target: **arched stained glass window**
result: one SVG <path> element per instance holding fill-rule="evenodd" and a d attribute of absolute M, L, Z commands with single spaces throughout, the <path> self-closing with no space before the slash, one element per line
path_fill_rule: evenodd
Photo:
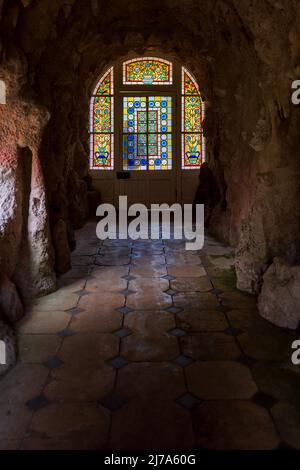
<path fill-rule="evenodd" d="M 137 85 L 146 85 L 144 84 L 153 85 L 168 85 L 172 84 L 172 63 L 168 61 L 161 59 L 150 57 L 145 57 L 127 61 L 123 63 L 123 84 L 128 85 L 136 84 Z"/>
<path fill-rule="evenodd" d="M 188 71 L 182 66 L 182 129 L 182 169 L 199 169 L 205 158 L 205 143 L 203 133 L 202 125 L 205 110 L 203 101 L 200 94 L 198 86 Z"/>
<path fill-rule="evenodd" d="M 197 83 L 187 69 L 164 59 L 151 57 L 128 60 L 109 69 L 102 77 L 95 88 L 91 99 L 90 114 L 90 168 L 98 170 L 139 171 L 172 170 L 198 170 L 205 160 L 205 141 L 202 127 L 205 111 L 205 107 Z"/>
<path fill-rule="evenodd" d="M 91 99 L 90 112 L 90 165 L 91 169 L 113 170 L 114 166 L 114 111 L 113 68 L 110 68 L 106 74 L 99 81 L 95 89 Z"/>

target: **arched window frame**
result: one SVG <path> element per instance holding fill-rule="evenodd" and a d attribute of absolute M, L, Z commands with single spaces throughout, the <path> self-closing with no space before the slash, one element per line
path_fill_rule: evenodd
<path fill-rule="evenodd" d="M 166 84 L 129 84 L 123 82 L 124 65 L 130 61 L 144 59 L 150 56 L 140 57 L 128 57 L 113 64 L 106 71 L 97 83 L 92 96 L 90 106 L 90 168 L 104 172 L 107 170 L 123 171 L 123 158 L 115 158 L 115 155 L 120 156 L 123 154 L 123 138 L 122 134 L 123 114 L 123 97 L 127 95 L 137 94 L 140 96 L 150 96 L 154 94 L 158 96 L 172 96 L 172 169 L 184 170 L 198 170 L 205 159 L 205 140 L 202 125 L 205 115 L 205 104 L 195 79 L 188 69 L 183 66 L 173 59 L 153 55 L 153 57 L 163 61 L 170 62 L 172 69 L 172 80 Z M 95 136 L 94 123 L 94 106 L 97 96 L 96 91 L 103 80 L 110 71 L 112 75 L 112 88 L 111 93 L 105 96 L 110 97 L 112 122 L 109 134 L 111 142 L 111 160 L 109 165 L 100 167 L 94 164 L 94 140 Z M 186 98 L 183 91 L 183 75 L 185 71 L 193 81 L 197 90 L 197 95 L 200 99 L 201 111 L 201 117 L 200 143 L 201 161 L 200 165 L 186 165 L 183 152 L 184 146 L 184 140 L 188 134 L 193 134 L 184 129 L 183 115 L 184 111 L 184 99 Z M 149 171 L 153 172 L 153 170 L 144 170 Z"/>
<path fill-rule="evenodd" d="M 114 170 L 114 156 L 115 152 L 114 143 L 114 131 L 115 127 L 114 110 L 114 67 L 112 66 L 105 72 L 97 83 L 93 91 L 90 101 L 90 123 L 89 127 L 90 139 L 90 169 L 105 171 L 106 170 Z M 107 111 L 109 116 L 109 122 L 104 126 L 98 125 L 95 116 L 97 110 L 101 116 L 101 112 Z M 100 147 L 103 147 L 103 149 L 98 158 L 95 151 L 95 143 L 98 139 Z M 110 80 L 110 82 L 107 89 L 100 89 L 105 81 L 106 80 Z M 105 148 L 103 143 L 108 141 L 110 142 Z M 105 163 L 106 154 L 109 153 L 109 157 Z M 98 165 L 97 158 L 101 161 L 101 166 Z M 101 105 L 101 100 L 104 100 L 102 107 Z M 102 154 L 103 158 L 100 158 Z"/>

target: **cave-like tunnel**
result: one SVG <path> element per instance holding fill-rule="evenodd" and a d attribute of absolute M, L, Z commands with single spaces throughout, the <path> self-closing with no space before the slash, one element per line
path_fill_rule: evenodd
<path fill-rule="evenodd" d="M 0 358 L 0 449 L 194 449 L 300 449 L 299 364 L 290 359 L 297 344 L 300 315 L 300 262 L 299 107 L 292 104 L 292 85 L 300 76 L 300 12 L 297 1 L 245 0 L 110 0 L 0 0 L 0 335 L 5 361 Z M 98 239 L 96 209 L 102 203 L 116 204 L 121 195 L 127 195 L 129 204 L 204 204 L 205 242 L 201 250 L 185 251 L 184 239 Z"/>

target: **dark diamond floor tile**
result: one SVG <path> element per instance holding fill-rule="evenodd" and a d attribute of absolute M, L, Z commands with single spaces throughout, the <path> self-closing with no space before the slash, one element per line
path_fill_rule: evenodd
<path fill-rule="evenodd" d="M 26 406 L 32 411 L 38 411 L 43 408 L 49 405 L 50 403 L 50 401 L 42 394 L 31 399 L 26 402 Z"/>
<path fill-rule="evenodd" d="M 124 315 L 130 314 L 129 313 L 134 311 L 134 310 L 126 306 L 122 307 L 120 307 L 115 310 Z"/>
<path fill-rule="evenodd" d="M 82 297 L 85 296 L 90 295 L 91 292 L 88 291 L 84 289 L 80 290 L 73 292 L 78 295 L 80 296 L 78 297 Z"/>
<path fill-rule="evenodd" d="M 50 369 L 56 369 L 60 367 L 63 363 L 63 361 L 57 356 L 52 356 L 43 363 L 44 366 Z"/>
<path fill-rule="evenodd" d="M 246 366 L 251 367 L 258 361 L 247 355 L 243 354 L 242 354 L 235 360 Z"/>
<path fill-rule="evenodd" d="M 64 338 L 72 336 L 75 334 L 70 328 L 67 328 L 57 333 L 58 336 L 62 338 Z"/>
<path fill-rule="evenodd" d="M 167 289 L 169 290 L 165 291 L 166 294 L 173 296 L 177 294 L 177 292 L 171 289 Z"/>
<path fill-rule="evenodd" d="M 118 330 L 113 333 L 114 335 L 119 337 L 120 338 L 124 338 L 130 335 L 131 334 L 132 334 L 130 330 L 125 328 L 122 328 Z"/>
<path fill-rule="evenodd" d="M 169 281 L 176 279 L 174 276 L 166 275 L 167 276 L 164 276 L 161 278 Z"/>
<path fill-rule="evenodd" d="M 183 309 L 178 307 L 172 306 L 167 308 L 164 310 L 172 314 L 178 314 L 183 311 Z"/>
<path fill-rule="evenodd" d="M 120 397 L 116 394 L 114 393 L 110 395 L 105 397 L 101 400 L 100 399 L 99 403 L 107 408 L 111 411 L 113 412 L 114 411 L 121 408 L 127 402 Z"/>
<path fill-rule="evenodd" d="M 225 313 L 230 312 L 228 311 L 232 310 L 231 308 L 222 304 L 218 305 L 215 309 L 215 310 Z"/>
<path fill-rule="evenodd" d="M 125 289 L 119 292 L 125 296 L 128 296 L 132 294 L 136 293 L 136 292 L 129 289 Z"/>
<path fill-rule="evenodd" d="M 67 310 L 65 310 L 65 312 L 73 316 L 76 316 L 85 311 L 84 309 L 77 307 L 73 307 L 75 308 L 71 308 Z"/>
<path fill-rule="evenodd" d="M 195 362 L 190 357 L 183 355 L 179 355 L 173 362 L 182 367 L 185 367 L 189 365 L 193 362 Z"/>
<path fill-rule="evenodd" d="M 190 393 L 186 393 L 175 400 L 176 402 L 185 408 L 190 410 L 194 408 L 199 404 L 201 403 L 201 400 L 194 395 Z"/>
<path fill-rule="evenodd" d="M 233 336 L 235 337 L 238 336 L 242 333 L 244 332 L 240 329 L 232 327 L 227 328 L 224 332 L 228 335 Z"/>
<path fill-rule="evenodd" d="M 258 392 L 252 399 L 253 402 L 258 405 L 269 410 L 270 409 L 277 403 L 278 403 L 279 400 L 275 399 L 271 396 L 262 392 Z"/>
<path fill-rule="evenodd" d="M 169 334 L 176 337 L 181 337 L 186 335 L 186 332 L 180 328 L 175 328 L 173 329 L 168 331 Z"/>
<path fill-rule="evenodd" d="M 122 368 L 128 364 L 128 361 L 124 358 L 122 356 L 118 356 L 108 361 L 108 364 L 117 369 L 121 369 Z"/>
<path fill-rule="evenodd" d="M 128 281 L 131 281 L 136 279 L 136 277 L 131 275 L 124 275 L 126 276 L 122 276 L 121 278 Z"/>

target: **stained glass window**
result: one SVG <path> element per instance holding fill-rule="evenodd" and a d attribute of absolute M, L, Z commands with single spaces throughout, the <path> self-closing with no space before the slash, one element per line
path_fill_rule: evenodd
<path fill-rule="evenodd" d="M 174 128 L 179 130 L 179 123 L 176 127 L 177 112 L 172 116 L 173 97 L 163 95 L 163 88 L 150 87 L 154 85 L 173 85 L 173 67 L 172 63 L 164 59 L 152 57 L 144 57 L 123 62 L 123 89 L 118 91 L 117 98 L 117 109 L 123 108 L 116 125 L 118 130 L 120 124 L 120 162 L 125 170 L 169 170 L 173 168 L 172 159 L 179 155 L 171 154 L 178 145 L 173 145 L 173 136 Z M 119 131 L 116 137 L 116 144 L 114 138 L 114 70 L 112 66 L 102 77 L 95 87 L 91 100 L 90 113 L 90 169 L 114 170 L 114 151 L 117 143 L 119 149 Z M 174 93 L 177 89 L 177 95 L 181 94 L 181 168 L 185 170 L 199 169 L 205 158 L 205 141 L 202 128 L 205 110 L 204 104 L 197 83 L 185 67 L 181 67 L 181 81 L 170 88 L 166 87 L 166 94 Z M 125 85 L 136 85 L 141 92 L 129 92 L 130 87 Z M 139 87 L 147 84 L 150 88 Z"/>
<path fill-rule="evenodd" d="M 165 96 L 146 96 L 142 97 L 123 97 L 123 166 L 124 170 L 165 170 L 172 168 L 172 101 L 171 97 Z"/>
<path fill-rule="evenodd" d="M 197 84 L 188 71 L 182 66 L 182 120 L 181 124 L 182 136 L 182 169 L 198 169 L 205 160 L 205 142 L 203 134 L 202 125 L 205 110 L 204 103 L 201 98 Z"/>
<path fill-rule="evenodd" d="M 97 85 L 91 98 L 90 115 L 90 168 L 94 169 L 113 170 L 114 164 L 114 140 L 113 99 L 114 101 L 113 92 L 113 68 L 110 68 L 106 74 L 101 79 Z"/>
<path fill-rule="evenodd" d="M 172 63 L 168 61 L 161 59 L 150 57 L 145 57 L 127 61 L 123 63 L 123 84 L 128 85 L 168 85 L 172 84 Z"/>

